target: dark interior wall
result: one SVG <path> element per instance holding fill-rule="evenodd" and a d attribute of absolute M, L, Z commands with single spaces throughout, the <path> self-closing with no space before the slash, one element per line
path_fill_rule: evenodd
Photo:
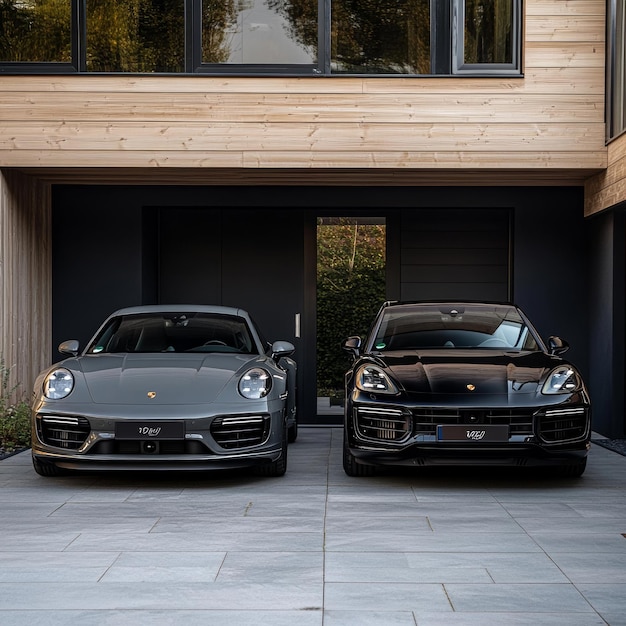
<path fill-rule="evenodd" d="M 86 340 L 102 317 L 118 307 L 142 303 L 142 258 L 141 239 L 143 206 L 232 206 L 271 210 L 262 219 L 272 220 L 272 209 L 297 207 L 300 211 L 308 207 L 369 208 L 378 207 L 413 208 L 500 208 L 513 209 L 513 300 L 525 309 L 543 335 L 560 334 L 572 344 L 571 354 L 585 371 L 587 360 L 586 236 L 583 215 L 583 193 L 581 188 L 440 188 L 436 187 L 414 188 L 246 188 L 55 186 L 53 190 L 53 340 L 57 342 L 71 336 Z M 274 241 L 263 242 L 268 254 L 281 255 L 281 232 L 279 228 Z M 235 224 L 233 228 L 259 228 L 249 224 Z M 292 259 L 284 258 L 289 266 Z"/>
<path fill-rule="evenodd" d="M 214 229 L 211 219 L 200 234 L 196 224 L 193 241 L 204 240 L 207 250 L 206 259 L 214 257 L 214 249 L 219 247 L 223 273 L 227 276 L 238 274 L 246 277 L 245 287 L 224 281 L 219 286 L 221 304 L 246 307 L 253 313 L 264 297 L 264 290 L 292 291 L 303 282 L 303 240 L 290 237 L 295 219 L 301 232 L 302 211 L 292 206 L 298 197 L 284 198 L 281 209 L 264 190 L 259 203 L 258 190 L 214 188 L 124 187 L 60 186 L 53 188 L 53 346 L 68 338 L 77 338 L 83 343 L 89 339 L 100 322 L 111 312 L 122 307 L 156 302 L 158 298 L 158 282 L 154 267 L 146 266 L 157 245 L 158 226 L 156 216 L 161 207 L 218 207 L 226 210 L 211 212 L 222 217 Z M 279 302 L 275 302 L 266 320 L 257 320 L 270 339 L 292 339 L 272 335 L 287 326 L 293 332 L 294 316 L 283 317 Z M 179 240 L 184 260 L 190 237 L 174 233 L 173 238 Z M 188 268 L 182 263 L 176 269 L 180 276 L 188 272 L 209 273 L 209 269 Z M 239 207 L 237 213 L 230 217 L 227 207 Z M 168 252 L 172 264 L 177 262 L 174 250 Z M 261 210 L 264 204 L 273 207 L 270 213 Z M 171 228 L 172 224 L 165 221 L 161 227 Z M 251 205 L 259 208 L 247 210 Z"/>
<path fill-rule="evenodd" d="M 52 248 L 53 356 L 61 358 L 55 347 L 62 341 L 68 339 L 78 339 L 84 344 L 108 314 L 116 309 L 141 303 L 142 269 L 141 248 L 138 237 L 141 232 L 141 205 L 127 203 L 102 189 L 85 190 L 80 194 L 68 188 L 61 192 L 53 190 Z"/>
<path fill-rule="evenodd" d="M 620 438 L 626 434 L 626 426 L 624 418 L 624 392 L 625 368 L 624 363 L 625 299 L 625 225 L 624 212 L 605 212 L 588 220 L 590 283 L 589 295 L 590 311 L 589 335 L 590 341 L 590 361 L 593 365 L 589 377 L 592 394 L 595 430 L 609 437 Z"/>
<path fill-rule="evenodd" d="M 398 218 L 409 220 L 413 210 L 440 208 L 463 209 L 505 209 L 512 212 L 512 299 L 525 310 L 543 336 L 559 334 L 572 344 L 569 354 L 585 375 L 589 372 L 587 259 L 585 222 L 583 216 L 583 192 L 581 188 L 478 188 L 451 188 L 429 187 L 412 188 L 264 187 L 195 187 L 185 188 L 161 187 L 54 186 L 53 191 L 53 345 L 72 337 L 85 342 L 105 316 L 117 308 L 146 302 L 152 268 L 146 266 L 141 242 L 149 207 L 220 207 L 228 222 L 228 207 L 248 210 L 248 220 L 236 220 L 223 226 L 222 261 L 234 272 L 243 271 L 246 263 L 255 270 L 251 276 L 250 304 L 237 302 L 254 311 L 254 302 L 261 298 L 263 254 L 279 260 L 287 275 L 286 286 L 301 286 L 305 295 L 303 309 L 314 307 L 314 248 L 309 240 L 314 231 L 314 214 L 328 209 L 375 210 L 384 217 L 387 212 L 396 222 L 389 235 L 402 233 Z M 282 319 L 280 300 L 273 303 L 278 326 L 293 329 L 293 317 Z M 258 239 L 251 253 L 236 235 L 244 231 Z M 594 380 L 608 366 L 600 354 L 593 357 Z M 296 223 L 302 223 L 302 240 L 286 242 Z M 313 347 L 303 342 L 299 357 L 311 355 Z M 280 278 L 273 274 L 268 279 L 274 290 L 279 288 Z M 222 286 L 225 304 L 230 304 L 229 285 Z M 392 249 L 387 264 L 400 261 Z M 389 267 L 390 284 L 400 277 Z M 314 326 L 302 327 L 309 335 Z"/>
<path fill-rule="evenodd" d="M 584 375 L 588 375 L 588 282 L 586 225 L 583 216 L 583 194 L 580 188 L 546 188 L 539 190 L 520 190 L 519 204 L 515 212 L 513 257 L 514 279 L 514 298 L 517 304 L 525 310 L 542 336 L 559 335 L 570 343 L 571 347 L 567 355 L 582 371 Z"/>
<path fill-rule="evenodd" d="M 406 209 L 402 211 L 400 235 L 400 299 L 409 300 L 465 299 L 499 301 L 510 300 L 510 260 L 509 256 L 511 220 L 511 211 L 505 208 L 476 208 L 472 210 L 444 208 L 430 209 L 425 208 L 420 210 Z"/>

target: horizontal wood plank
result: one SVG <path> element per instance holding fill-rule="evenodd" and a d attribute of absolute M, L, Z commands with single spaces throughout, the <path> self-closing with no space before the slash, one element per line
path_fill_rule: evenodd
<path fill-rule="evenodd" d="M 391 176 L 382 170 L 424 169 L 426 180 L 434 170 L 468 170 L 484 183 L 493 179 L 493 172 L 500 170 L 504 173 L 519 171 L 531 172 L 537 180 L 549 179 L 554 176 L 563 181 L 570 170 L 570 179 L 581 181 L 581 173 L 591 176 L 606 168 L 606 150 L 582 153 L 562 152 L 530 152 L 516 154 L 514 161 L 509 152 L 488 152 L 454 151 L 437 153 L 392 151 L 381 154 L 363 151 L 353 152 L 269 151 L 265 150 L 244 152 L 220 151 L 199 154 L 188 151 L 172 152 L 157 154 L 150 150 L 129 152 L 124 155 L 125 168 L 138 169 L 136 175 L 132 172 L 124 173 L 138 181 L 148 174 L 144 168 L 155 168 L 155 177 L 164 176 L 167 169 L 174 171 L 169 180 L 176 180 L 176 172 L 182 168 L 198 168 L 198 179 L 202 181 L 207 169 L 242 167 L 252 169 L 250 176 L 256 176 L 254 169 L 283 168 L 282 177 L 288 179 L 290 169 L 304 168 L 318 169 L 322 178 L 331 178 L 333 169 L 369 168 L 371 177 L 380 169 L 382 178 Z M 73 166 L 79 178 L 81 169 L 99 167 L 120 173 L 120 157 L 117 151 L 84 151 L 32 150 L 22 151 L 16 156 L 10 151 L 0 151 L 0 163 L 10 160 L 14 168 L 45 168 L 51 171 L 61 169 L 64 178 Z M 349 182 L 350 174 L 345 172 L 340 175 Z M 103 174 L 111 179 L 114 173 Z M 279 182 L 281 177 L 277 176 L 274 182 Z M 80 168 L 75 164 L 80 161 Z"/>
<path fill-rule="evenodd" d="M 195 122 L 200 119 L 207 122 L 235 122 L 334 123 L 338 122 L 375 123 L 425 123 L 433 121 L 494 122 L 510 123 L 513 118 L 517 123 L 538 122 L 579 123 L 602 122 L 604 117 L 604 102 L 602 97 L 566 94 L 557 101 L 551 95 L 535 94 L 459 94 L 438 93 L 361 95 L 357 98 L 342 94 L 237 94 L 227 93 L 204 95 L 181 93 L 133 94 L 132 99 L 125 93 L 85 93 L 78 99 L 75 94 L 64 92 L 49 93 L 11 92 L 0 94 L 0 105 L 5 121 L 39 120 L 43 121 L 58 118 L 61 113 L 64 123 L 103 120 L 113 121 L 135 120 L 149 122 Z"/>
<path fill-rule="evenodd" d="M 604 0 L 527 0 L 524 4 L 524 11 L 527 16 L 559 16 L 563 17 L 576 16 L 605 16 L 605 4 Z"/>
<path fill-rule="evenodd" d="M 525 68 L 536 67 L 553 68 L 555 72 L 562 68 L 599 68 L 601 76 L 605 63 L 605 55 L 604 44 L 600 42 L 565 43 L 559 42 L 534 42 L 528 41 L 525 47 L 524 56 Z"/>
<path fill-rule="evenodd" d="M 360 93 L 379 94 L 408 93 L 490 93 L 517 92 L 562 93 L 582 89 L 584 94 L 592 88 L 595 93 L 603 93 L 604 77 L 597 70 L 602 52 L 598 53 L 595 45 L 583 44 L 569 48 L 558 44 L 535 43 L 539 64 L 533 65 L 526 59 L 524 76 L 516 77 L 497 76 L 472 78 L 464 77 L 405 77 L 401 76 L 373 78 L 350 77 L 283 78 L 275 77 L 244 77 L 232 78 L 201 76 L 181 77 L 126 76 L 78 75 L 57 76 L 11 75 L 2 76 L 0 82 L 0 94 L 14 91 L 40 93 L 69 92 L 81 100 L 81 93 L 128 94 L 199 94 L 203 96 L 213 94 L 318 94 L 346 94 L 357 98 Z M 554 48 L 564 50 L 563 57 L 566 62 L 575 53 L 593 55 L 593 63 L 588 67 L 574 65 L 552 66 L 541 60 L 542 47 L 551 49 L 551 58 L 555 60 Z"/>
<path fill-rule="evenodd" d="M 86 150 L 119 151 L 121 160 L 125 152 L 136 150 L 194 151 L 198 152 L 264 150 L 301 151 L 330 150 L 383 152 L 389 149 L 396 151 L 508 151 L 514 152 L 564 150 L 575 152 L 604 150 L 604 123 L 576 124 L 480 124 L 468 123 L 356 124 L 256 123 L 242 124 L 217 122 L 212 124 L 171 122 L 167 125 L 124 122 L 45 123 L 7 121 L 0 128 L 0 151 L 15 150 Z"/>
<path fill-rule="evenodd" d="M 547 41 L 562 42 L 578 42 L 582 41 L 602 43 L 605 39 L 605 33 L 604 29 L 605 19 L 604 15 L 587 15 L 573 16 L 568 14 L 550 15 L 527 15 L 526 20 L 525 38 L 527 42 Z"/>

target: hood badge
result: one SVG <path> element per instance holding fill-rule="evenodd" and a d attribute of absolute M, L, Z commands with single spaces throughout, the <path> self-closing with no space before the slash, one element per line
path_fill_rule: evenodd
<path fill-rule="evenodd" d="M 157 394 L 156 391 L 150 391 L 147 393 L 147 397 L 151 399 L 153 399 L 155 398 Z"/>
<path fill-rule="evenodd" d="M 466 387 L 468 390 L 469 391 L 475 391 L 476 388 L 475 385 L 471 384 L 467 384 Z"/>

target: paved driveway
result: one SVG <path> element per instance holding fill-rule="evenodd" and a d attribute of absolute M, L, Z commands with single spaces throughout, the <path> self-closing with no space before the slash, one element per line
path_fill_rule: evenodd
<path fill-rule="evenodd" d="M 299 626 L 566 625 L 626 624 L 626 457 L 594 444 L 586 474 L 579 480 L 546 479 L 507 471 L 430 470 L 391 472 L 375 478 L 347 478 L 341 467 L 341 429 L 301 427 L 298 441 L 290 446 L 289 472 L 282 478 L 258 478 L 242 472 L 202 475 L 81 475 L 47 480 L 33 473 L 28 452 L 0 461 L 0 623 L 4 625 L 87 625 L 148 624 L 262 626 Z"/>

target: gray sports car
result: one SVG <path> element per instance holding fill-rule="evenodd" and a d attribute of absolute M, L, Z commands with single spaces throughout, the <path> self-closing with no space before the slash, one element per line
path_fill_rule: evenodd
<path fill-rule="evenodd" d="M 32 455 L 35 471 L 42 476 L 54 476 L 72 470 L 160 470 L 181 469 L 194 470 L 252 467 L 263 476 L 280 476 L 286 472 L 288 443 L 297 437 L 295 386 L 296 363 L 290 358 L 296 348 L 287 341 L 266 342 L 246 310 L 217 306 L 163 305 L 124 308 L 109 316 L 82 352 L 77 340 L 64 341 L 58 350 L 69 357 L 40 373 L 34 385 Z"/>

